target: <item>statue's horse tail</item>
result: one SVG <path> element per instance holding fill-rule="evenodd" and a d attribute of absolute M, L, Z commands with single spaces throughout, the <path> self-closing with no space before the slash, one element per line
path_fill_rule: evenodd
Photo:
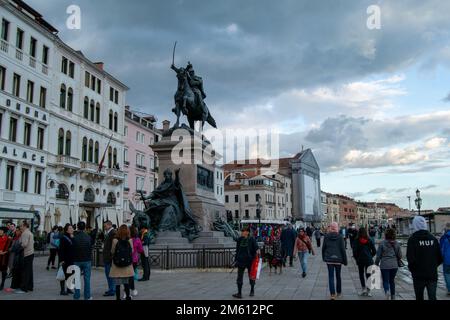
<path fill-rule="evenodd" d="M 210 124 L 213 128 L 217 128 L 216 122 L 215 120 L 210 113 L 208 114 L 207 123 Z"/>

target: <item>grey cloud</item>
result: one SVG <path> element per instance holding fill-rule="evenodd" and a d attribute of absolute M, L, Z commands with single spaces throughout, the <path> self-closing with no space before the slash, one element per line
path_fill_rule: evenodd
<path fill-rule="evenodd" d="M 446 13 L 450 11 L 450 3 L 445 0 L 382 2 L 383 25 L 381 30 L 371 31 L 366 28 L 367 7 L 373 4 L 373 0 L 353 1 L 334 0 L 325 1 L 293 0 L 275 1 L 269 0 L 227 1 L 183 0 L 171 1 L 121 1 L 105 0 L 99 1 L 77 0 L 28 0 L 30 4 L 43 14 L 48 21 L 58 27 L 62 38 L 94 60 L 104 60 L 107 69 L 131 87 L 127 102 L 145 111 L 157 114 L 161 118 L 174 116 L 170 113 L 175 87 L 175 78 L 169 69 L 173 41 L 178 40 L 177 64 L 184 64 L 189 59 L 204 78 L 210 109 L 216 114 L 239 110 L 246 107 L 265 103 L 273 97 L 291 89 L 306 88 L 350 81 L 370 75 L 403 70 L 431 52 L 437 51 L 446 45 L 446 41 L 439 41 L 439 30 L 447 30 L 450 26 Z M 68 31 L 64 26 L 66 17 L 65 10 L 69 4 L 79 4 L 82 10 L 82 31 Z M 433 68 L 441 63 L 442 57 L 436 55 L 428 64 L 428 68 Z M 237 26 L 236 32 L 227 32 L 226 27 L 232 24 Z M 227 120 L 218 119 L 219 126 Z"/>
<path fill-rule="evenodd" d="M 386 193 L 388 190 L 385 188 L 376 188 L 378 189 L 374 189 L 368 192 L 368 194 L 379 194 Z"/>

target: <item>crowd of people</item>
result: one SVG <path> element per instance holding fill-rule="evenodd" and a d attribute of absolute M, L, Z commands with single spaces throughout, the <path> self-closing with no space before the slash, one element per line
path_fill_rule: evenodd
<path fill-rule="evenodd" d="M 140 232 L 133 226 L 122 225 L 118 228 L 109 221 L 105 221 L 101 239 L 103 246 L 103 258 L 105 273 L 105 285 L 108 289 L 104 292 L 104 297 L 115 296 L 117 300 L 130 300 L 132 296 L 137 296 L 138 292 L 135 287 L 135 281 L 148 281 L 150 277 L 150 266 L 148 254 L 149 239 L 148 230 L 143 228 Z M 66 296 L 70 294 L 76 300 L 81 299 L 81 291 L 78 287 L 74 290 L 68 289 L 66 280 L 76 271 L 69 272 L 68 268 L 73 265 L 78 267 L 83 281 L 83 299 L 92 301 L 91 288 L 91 275 L 93 252 L 94 246 L 98 238 L 94 231 L 88 229 L 85 222 L 81 221 L 75 225 L 67 224 L 63 227 L 54 226 L 47 236 L 49 255 L 46 269 L 58 270 L 58 275 L 63 274 L 59 279 L 60 295 Z M 34 290 L 33 280 L 34 236 L 25 220 L 17 230 L 14 223 L 8 223 L 6 227 L 0 228 L 0 269 L 2 276 L 0 289 L 10 293 L 23 294 Z M 8 273 L 11 278 L 10 288 L 4 288 Z M 143 275 L 139 280 L 138 265 L 142 263 Z M 121 297 L 121 285 L 124 289 L 124 295 Z"/>
<path fill-rule="evenodd" d="M 261 251 L 256 245 L 256 239 L 252 237 L 250 228 L 243 228 L 242 234 L 237 243 L 236 252 L 236 265 L 238 269 L 238 277 L 237 281 L 238 291 L 233 297 L 242 299 L 243 274 L 248 269 L 252 297 L 255 293 L 255 279 L 250 276 L 252 262 L 261 255 L 269 267 L 271 273 L 273 268 L 281 270 L 288 263 L 292 268 L 294 257 L 298 257 L 301 275 L 304 279 L 307 275 L 309 255 L 315 255 L 312 238 L 316 238 L 316 247 L 322 251 L 322 260 L 327 264 L 330 299 L 334 300 L 342 297 L 342 282 L 341 278 L 342 266 L 348 266 L 347 247 L 347 242 L 350 243 L 352 257 L 357 265 L 361 286 L 360 296 L 372 297 L 371 289 L 366 282 L 372 274 L 368 269 L 375 264 L 380 269 L 382 286 L 387 300 L 396 300 L 396 294 L 395 280 L 399 268 L 406 266 L 402 252 L 401 244 L 396 239 L 397 234 L 395 228 L 357 228 L 353 225 L 348 228 L 339 228 L 338 223 L 332 223 L 325 232 L 315 227 L 301 228 L 296 231 L 291 224 L 283 229 L 278 237 L 272 239 L 266 238 Z M 407 266 L 412 275 L 415 298 L 423 301 L 425 288 L 429 300 L 436 300 L 439 266 L 443 265 L 442 271 L 448 294 L 450 297 L 450 223 L 447 223 L 444 233 L 439 240 L 427 230 L 426 220 L 421 216 L 416 216 L 413 220 L 413 232 L 407 241 L 406 256 Z M 381 230 L 383 235 L 376 245 L 376 236 Z M 323 245 L 320 241 L 324 235 Z"/>

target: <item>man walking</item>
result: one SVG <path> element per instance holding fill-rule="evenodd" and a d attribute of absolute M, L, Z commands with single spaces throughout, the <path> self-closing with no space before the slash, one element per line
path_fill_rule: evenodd
<path fill-rule="evenodd" d="M 143 270 L 143 277 L 137 281 L 148 281 L 150 277 L 150 272 L 149 253 L 150 237 L 148 231 L 148 229 L 144 228 L 141 231 L 141 240 L 143 248 L 143 252 L 140 257 L 141 259 Z"/>
<path fill-rule="evenodd" d="M 313 235 L 314 235 L 314 236 L 316 240 L 317 247 L 320 248 L 321 244 L 321 241 L 322 233 L 320 229 L 321 228 L 316 228 L 316 229 Z"/>
<path fill-rule="evenodd" d="M 20 243 L 24 251 L 23 250 L 24 261 L 23 259 L 22 279 L 21 283 L 20 290 L 15 291 L 15 293 L 25 293 L 29 291 L 33 291 L 34 287 L 33 278 L 33 271 L 34 249 L 34 236 L 29 229 L 29 225 L 27 221 L 23 221 L 23 222 L 20 228 L 22 233 L 20 240 Z"/>
<path fill-rule="evenodd" d="M 116 230 L 113 227 L 112 222 L 108 220 L 104 223 L 105 237 L 103 249 L 103 253 L 104 269 L 107 282 L 108 286 L 108 290 L 104 294 L 103 296 L 107 297 L 111 296 L 115 296 L 115 286 L 112 278 L 109 276 L 112 264 L 112 255 L 111 250 L 112 246 L 112 242 L 116 234 Z"/>
<path fill-rule="evenodd" d="M 440 240 L 440 244 L 443 260 L 443 273 L 446 285 L 447 291 L 447 296 L 450 296 L 450 222 L 447 222 L 444 234 L 443 235 Z"/>
<path fill-rule="evenodd" d="M 284 229 L 281 234 L 280 239 L 282 247 L 283 253 L 283 266 L 286 266 L 286 260 L 288 256 L 289 258 L 289 266 L 292 267 L 293 265 L 293 257 L 294 257 L 293 253 L 296 239 L 297 235 L 293 228 L 291 224 L 288 224 L 287 228 Z"/>
<path fill-rule="evenodd" d="M 436 300 L 436 295 L 438 275 L 437 270 L 438 266 L 442 263 L 441 249 L 438 241 L 431 233 L 427 231 L 427 225 L 423 216 L 416 216 L 413 221 L 414 234 L 408 239 L 407 248 L 407 255 L 408 267 L 411 272 L 413 280 L 413 284 L 416 297 L 416 300 L 424 300 L 424 290 L 426 287 L 429 300 Z"/>
<path fill-rule="evenodd" d="M 354 246 L 354 242 L 357 236 L 358 232 L 356 229 L 356 228 L 355 224 L 352 224 L 349 229 L 348 232 L 348 236 L 350 243 L 351 248 L 353 251 Z"/>
<path fill-rule="evenodd" d="M 241 237 L 237 241 L 236 249 L 235 264 L 238 269 L 237 284 L 238 292 L 232 296 L 241 300 L 242 296 L 243 278 L 245 270 L 246 269 L 248 270 L 250 285 L 251 287 L 250 296 L 254 296 L 255 280 L 250 279 L 250 275 L 251 267 L 253 261 L 256 255 L 258 250 L 258 246 L 256 240 L 250 236 L 249 227 L 244 227 L 241 232 Z"/>
<path fill-rule="evenodd" d="M 81 221 L 77 223 L 77 228 L 78 232 L 74 237 L 73 243 L 74 247 L 74 264 L 80 268 L 81 274 L 84 274 L 84 300 L 92 300 L 90 288 L 91 267 L 92 255 L 92 246 L 91 237 L 85 232 L 86 226 L 85 222 Z M 74 298 L 75 300 L 79 300 L 81 294 L 79 289 L 75 289 Z"/>

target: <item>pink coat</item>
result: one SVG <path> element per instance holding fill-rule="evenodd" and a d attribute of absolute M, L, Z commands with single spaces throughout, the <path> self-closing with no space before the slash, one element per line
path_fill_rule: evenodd
<path fill-rule="evenodd" d="M 144 252 L 142 244 L 142 241 L 137 237 L 135 238 L 133 238 L 133 250 L 132 259 L 134 264 L 137 264 L 139 261 L 140 254 L 141 254 Z"/>

